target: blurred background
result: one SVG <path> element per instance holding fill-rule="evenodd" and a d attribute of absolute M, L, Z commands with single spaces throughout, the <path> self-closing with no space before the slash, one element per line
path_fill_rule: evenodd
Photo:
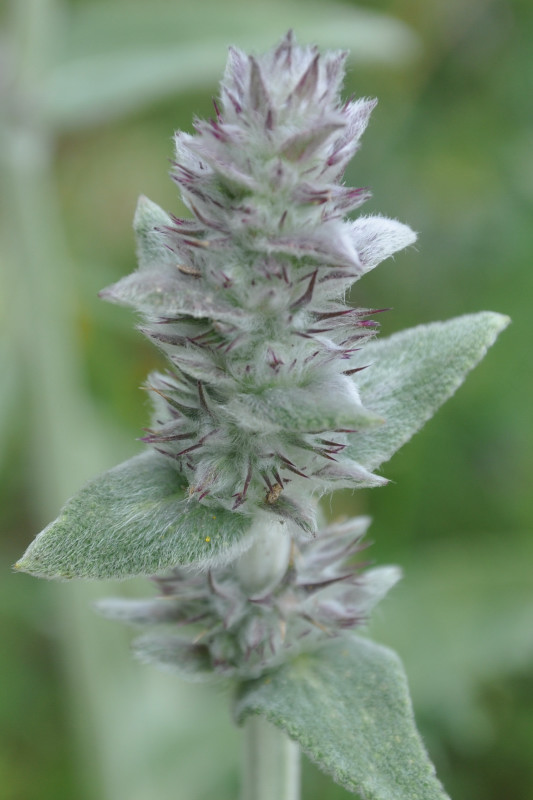
<path fill-rule="evenodd" d="M 191 130 L 192 115 L 210 116 L 229 43 L 260 52 L 293 27 L 300 41 L 351 50 L 346 92 L 381 100 L 346 178 L 350 185 L 371 186 L 375 195 L 363 211 L 399 218 L 421 233 L 417 246 L 383 264 L 356 286 L 352 300 L 362 306 L 394 308 L 382 318 L 382 333 L 485 308 L 510 314 L 514 322 L 457 395 L 383 470 L 393 482 L 385 489 L 338 494 L 327 513 L 370 513 L 375 562 L 402 564 L 406 578 L 379 610 L 370 632 L 379 641 L 395 646 L 406 664 L 419 725 L 444 785 L 455 800 L 524 800 L 533 797 L 533 597 L 531 358 L 533 162 L 532 63 L 533 7 L 529 0 L 312 0 L 153 0 L 5 0 L 0 7 L 0 493 L 2 528 L 0 543 L 0 800 L 232 800 L 238 796 L 240 733 L 232 727 L 225 693 L 188 685 L 130 659 L 130 632 L 95 615 L 90 606 L 97 597 L 149 591 L 146 582 L 53 584 L 11 573 L 11 564 L 84 480 L 140 450 L 137 438 L 149 414 L 139 386 L 159 356 L 134 329 L 130 312 L 98 301 L 97 291 L 135 268 L 131 219 L 140 192 L 175 214 L 183 213 L 177 193 L 167 176 L 174 129 Z M 305 763 L 303 799 L 338 800 L 352 796 Z"/>

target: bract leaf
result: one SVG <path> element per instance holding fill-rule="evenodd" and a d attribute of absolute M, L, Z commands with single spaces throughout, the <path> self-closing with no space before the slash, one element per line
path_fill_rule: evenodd
<path fill-rule="evenodd" d="M 265 677 L 241 684 L 235 706 L 235 716 L 240 723 L 251 713 L 260 714 L 285 731 L 300 744 L 304 752 L 339 783 L 352 792 L 358 792 L 364 800 L 445 800 L 447 796 L 437 778 L 416 729 L 405 675 L 400 660 L 394 652 L 361 637 L 349 636 L 337 640 L 310 654 L 303 654 Z"/>
<path fill-rule="evenodd" d="M 368 343 L 350 364 L 370 365 L 369 369 L 357 374 L 357 384 L 363 405 L 384 418 L 385 424 L 378 428 L 362 432 L 352 437 L 345 454 L 372 471 L 388 459 L 424 425 L 461 384 L 469 371 L 481 360 L 498 335 L 509 323 L 509 317 L 493 312 L 480 312 L 446 321 L 422 325 L 396 334 L 388 338 Z"/>
<path fill-rule="evenodd" d="M 165 239 L 158 230 L 172 225 L 172 220 L 168 214 L 155 203 L 142 194 L 138 200 L 133 223 L 137 244 L 138 263 L 141 270 L 155 266 L 166 264 L 175 267 L 176 257 L 166 245 Z"/>
<path fill-rule="evenodd" d="M 369 271 L 396 252 L 416 242 L 416 234 L 406 225 L 396 220 L 378 216 L 361 216 L 352 223 L 351 230 L 353 241 L 356 247 L 364 273 Z"/>
<path fill-rule="evenodd" d="M 246 547 L 243 541 L 250 525 L 247 517 L 219 508 L 209 508 L 188 497 L 186 481 L 165 457 L 151 451 L 147 451 L 96 477 L 67 502 L 60 514 L 31 544 L 15 568 L 38 576 L 50 578 L 122 578 L 159 573 L 173 566 L 190 564 L 206 567 L 229 560 Z"/>
<path fill-rule="evenodd" d="M 252 430 L 260 430 L 266 425 L 272 430 L 283 430 L 297 432 L 316 432 L 355 427 L 359 430 L 366 430 L 383 424 L 383 419 L 376 413 L 363 406 L 338 377 L 328 386 L 321 385 L 287 389 L 271 388 L 259 394 L 239 394 L 225 406 L 226 412 L 238 419 L 241 425 L 246 425 Z"/>
<path fill-rule="evenodd" d="M 134 641 L 133 650 L 136 657 L 145 663 L 155 664 L 161 668 L 175 673 L 188 680 L 197 682 L 214 680 L 218 677 L 213 671 L 208 646 L 192 643 L 188 640 L 180 636 L 164 634 L 149 634 Z"/>
<path fill-rule="evenodd" d="M 198 604 L 193 600 L 188 603 L 177 601 L 175 597 L 164 596 L 146 599 L 110 598 L 98 601 L 95 605 L 95 610 L 105 618 L 136 626 L 147 626 L 160 625 L 165 623 L 186 624 L 198 613 Z"/>
<path fill-rule="evenodd" d="M 240 309 L 231 306 L 214 296 L 212 292 L 205 292 L 201 287 L 180 278 L 177 267 L 173 272 L 168 269 L 162 268 L 151 270 L 139 270 L 125 277 L 100 292 L 99 296 L 107 301 L 130 307 L 149 316 L 170 317 L 188 316 L 199 319 L 208 318 L 236 325 L 241 324 L 247 315 Z"/>
<path fill-rule="evenodd" d="M 212 291 L 206 291 L 201 281 L 180 270 L 177 257 L 166 245 L 165 238 L 159 230 L 172 224 L 172 220 L 165 211 L 142 194 L 138 201 L 134 219 L 139 269 L 98 293 L 101 298 L 114 303 L 131 307 L 150 316 L 172 317 L 183 315 L 199 318 L 208 317 L 233 324 L 242 323 L 245 316 L 244 312 L 213 296 Z"/>

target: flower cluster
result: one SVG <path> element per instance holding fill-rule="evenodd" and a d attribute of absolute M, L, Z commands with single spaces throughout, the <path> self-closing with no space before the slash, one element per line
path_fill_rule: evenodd
<path fill-rule="evenodd" d="M 360 432 L 382 423 L 381 417 L 361 404 L 356 381 L 360 367 L 350 360 L 373 334 L 378 323 L 367 318 L 378 311 L 347 306 L 343 298 L 354 282 L 385 258 L 414 241 L 415 235 L 405 224 L 378 216 L 343 218 L 370 197 L 367 189 L 346 187 L 342 182 L 343 171 L 357 149 L 375 100 L 343 101 L 339 98 L 346 54 L 337 52 L 320 55 L 315 47 L 297 47 L 290 32 L 275 49 L 257 58 L 232 49 L 213 120 L 195 122 L 196 135 L 177 133 L 173 177 L 193 218 L 175 219 L 142 198 L 135 221 L 139 240 L 139 270 L 101 293 L 108 300 L 132 306 L 144 316 L 142 331 L 168 355 L 169 371 L 152 375 L 149 386 L 154 399 L 153 421 L 143 440 L 165 456 L 187 477 L 191 501 L 251 514 L 259 507 L 309 532 L 316 532 L 313 497 L 341 487 L 374 486 L 386 482 L 345 452 Z"/>
<path fill-rule="evenodd" d="M 136 646 L 140 658 L 159 662 L 178 670 L 188 669 L 202 675 L 248 678 L 257 676 L 304 649 L 314 648 L 345 631 L 364 625 L 373 607 L 398 580 L 400 573 L 396 567 L 385 567 L 362 570 L 365 565 L 354 560 L 364 545 L 360 542 L 370 521 L 366 518 L 359 518 L 325 527 L 317 539 L 297 545 L 285 535 L 284 540 L 274 535 L 277 547 L 282 550 L 288 544 L 287 559 L 273 579 L 265 581 L 259 592 L 251 589 L 249 572 L 239 562 L 204 573 L 176 569 L 164 576 L 154 578 L 162 596 L 148 600 L 107 600 L 99 608 L 106 616 L 144 626 L 158 626 L 160 630 L 139 640 Z M 177 626 L 192 626 L 193 632 L 188 638 L 169 633 Z"/>

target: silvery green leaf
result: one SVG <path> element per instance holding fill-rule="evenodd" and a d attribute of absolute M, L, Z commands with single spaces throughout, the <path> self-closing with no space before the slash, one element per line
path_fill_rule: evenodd
<path fill-rule="evenodd" d="M 207 291 L 193 278 L 184 279 L 176 266 L 169 268 L 164 266 L 153 270 L 139 270 L 123 278 L 116 283 L 102 290 L 98 295 L 103 299 L 118 304 L 131 307 L 149 316 L 172 317 L 187 315 L 198 319 L 209 318 L 234 324 L 242 323 L 246 316 L 245 312 L 226 303 L 211 292 Z"/>
<path fill-rule="evenodd" d="M 462 383 L 466 375 L 483 357 L 498 335 L 509 324 L 509 317 L 493 312 L 479 312 L 450 320 L 423 325 L 398 333 L 388 338 L 370 342 L 350 364 L 372 365 L 357 375 L 357 384 L 363 404 L 384 418 L 385 424 L 368 432 L 364 431 L 352 437 L 346 454 L 369 469 L 374 469 L 387 460 L 423 426 Z"/>
<path fill-rule="evenodd" d="M 416 241 L 416 234 L 406 225 L 396 220 L 386 218 L 382 216 L 360 216 L 351 224 L 351 234 L 364 272 L 370 271 L 382 261 L 389 257 L 399 250 L 403 249 Z"/>
<path fill-rule="evenodd" d="M 164 264 L 175 266 L 175 256 L 165 245 L 164 240 L 157 231 L 171 225 L 172 221 L 169 215 L 155 203 L 142 194 L 138 200 L 133 223 L 137 244 L 137 251 L 139 266 L 141 270 Z"/>
<path fill-rule="evenodd" d="M 285 731 L 298 742 L 305 753 L 342 786 L 368 800 L 446 800 L 447 796 L 437 778 L 415 726 L 406 678 L 400 660 L 393 651 L 357 636 L 347 636 L 328 644 L 311 654 L 301 655 L 265 677 L 241 684 L 235 707 L 235 716 L 240 723 L 250 714 L 260 714 Z"/>
<path fill-rule="evenodd" d="M 342 458 L 338 462 L 328 463 L 314 472 L 313 476 L 333 491 L 342 488 L 369 488 L 386 485 L 389 481 L 382 476 L 378 475 L 367 470 L 359 464 L 349 459 Z"/>
<path fill-rule="evenodd" d="M 251 430 L 261 430 L 266 425 L 273 430 L 285 430 L 297 432 L 316 432 L 332 430 L 339 428 L 356 428 L 362 430 L 382 425 L 383 421 L 379 415 L 364 407 L 344 383 L 343 376 L 333 376 L 330 384 L 326 386 L 310 384 L 304 388 L 294 387 L 289 389 L 271 388 L 256 394 L 239 394 L 226 405 L 225 411 Z"/>
<path fill-rule="evenodd" d="M 344 621 L 347 627 L 354 627 L 352 621 L 358 618 L 367 618 L 375 606 L 401 578 L 401 570 L 393 566 L 386 566 L 365 571 L 362 575 L 358 575 L 356 579 L 333 582 L 313 593 L 303 602 L 302 607 L 311 619 L 326 626 L 333 624 L 341 625 Z"/>
<path fill-rule="evenodd" d="M 177 601 L 175 597 L 162 596 L 144 600 L 121 598 L 110 598 L 99 601 L 95 604 L 95 609 L 105 618 L 137 626 L 158 625 L 165 623 L 185 624 L 198 612 L 198 604 L 195 605 L 194 601 L 184 602 Z"/>
<path fill-rule="evenodd" d="M 100 292 L 100 297 L 111 302 L 131 307 L 146 314 L 160 316 L 172 316 L 184 314 L 197 318 L 208 317 L 237 324 L 245 316 L 241 309 L 235 308 L 214 297 L 197 278 L 179 269 L 176 255 L 166 245 L 165 238 L 160 231 L 173 223 L 166 212 L 146 197 L 140 195 L 133 222 L 136 237 L 139 269 Z"/>
<path fill-rule="evenodd" d="M 212 668 L 209 650 L 206 646 L 199 643 L 192 643 L 188 640 L 179 636 L 166 634 L 150 634 L 133 641 L 133 652 L 138 659 L 148 664 L 155 664 L 166 670 L 173 672 L 188 680 L 197 681 L 209 681 L 217 678 Z"/>
<path fill-rule="evenodd" d="M 317 528 L 316 511 L 313 504 L 302 504 L 291 498 L 285 495 L 281 495 L 271 506 L 267 502 L 263 507 L 265 511 L 269 511 L 279 517 L 289 520 L 306 533 L 313 536 L 317 535 Z"/>
<path fill-rule="evenodd" d="M 168 460 L 156 453 L 148 451 L 133 458 L 93 479 L 66 503 L 58 518 L 37 537 L 17 564 L 17 568 L 35 575 L 50 578 L 123 578 L 140 575 L 153 575 L 173 566 L 192 564 L 206 567 L 229 560 L 243 550 L 243 540 L 250 524 L 245 516 L 221 509 L 213 509 L 189 500 L 185 481 Z"/>

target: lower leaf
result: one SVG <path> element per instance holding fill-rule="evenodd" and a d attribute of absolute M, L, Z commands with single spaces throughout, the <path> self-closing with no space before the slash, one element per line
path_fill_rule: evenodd
<path fill-rule="evenodd" d="M 337 640 L 310 654 L 301 655 L 265 677 L 241 684 L 235 703 L 235 717 L 241 723 L 251 714 L 261 714 L 299 743 L 305 753 L 340 784 L 351 791 L 359 793 L 364 800 L 446 800 L 447 796 L 436 776 L 416 728 L 405 674 L 399 658 L 393 651 L 356 635 Z"/>

